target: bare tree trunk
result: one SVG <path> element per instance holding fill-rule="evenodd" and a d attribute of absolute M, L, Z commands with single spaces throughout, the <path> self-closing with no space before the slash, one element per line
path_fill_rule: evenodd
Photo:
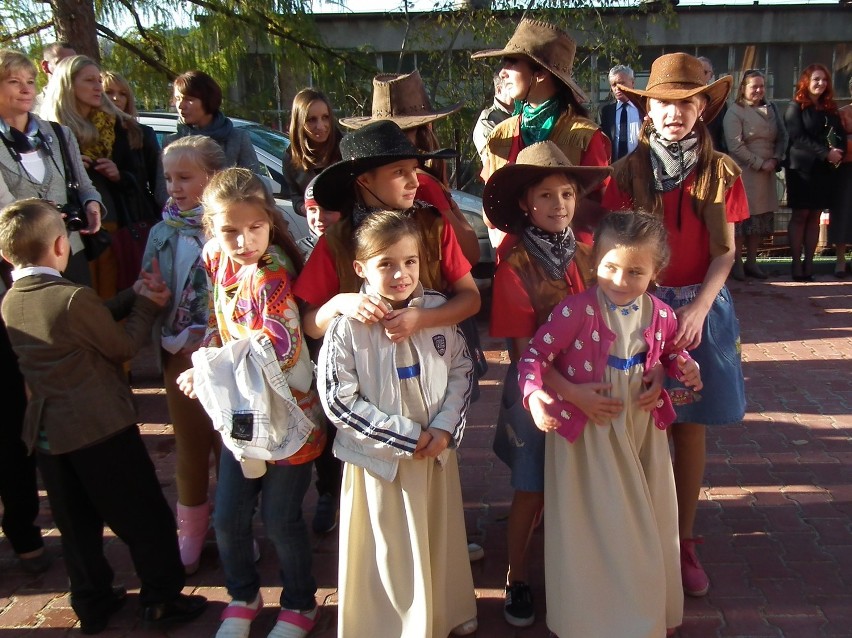
<path fill-rule="evenodd" d="M 96 23 L 93 0 L 49 0 L 53 11 L 55 28 L 58 40 L 68 41 L 78 54 L 85 55 L 97 61 L 101 59 L 96 34 Z"/>

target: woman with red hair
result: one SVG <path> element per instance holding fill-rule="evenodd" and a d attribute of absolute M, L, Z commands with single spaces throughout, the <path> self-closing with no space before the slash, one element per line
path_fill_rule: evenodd
<path fill-rule="evenodd" d="M 794 281 L 813 281 L 812 264 L 818 240 L 820 212 L 832 205 L 836 182 L 836 169 L 844 155 L 842 140 L 843 130 L 837 111 L 829 71 L 822 64 L 811 64 L 801 73 L 794 98 L 790 103 L 785 114 L 785 122 L 789 135 L 786 173 L 788 200 L 792 213 L 788 226 L 788 235 L 792 258 L 792 277 Z"/>

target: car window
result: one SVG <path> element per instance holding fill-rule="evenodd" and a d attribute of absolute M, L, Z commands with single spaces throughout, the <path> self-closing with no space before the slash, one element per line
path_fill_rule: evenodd
<path fill-rule="evenodd" d="M 250 125 L 241 127 L 248 132 L 254 145 L 275 157 L 282 157 L 284 153 L 289 146 L 289 139 L 281 133 L 272 129 L 254 125 Z"/>

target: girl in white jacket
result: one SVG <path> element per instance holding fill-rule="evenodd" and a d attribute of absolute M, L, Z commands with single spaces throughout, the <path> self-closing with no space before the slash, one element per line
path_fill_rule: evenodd
<path fill-rule="evenodd" d="M 422 329 L 396 344 L 387 336 L 382 320 L 366 323 L 339 315 L 328 330 L 319 358 L 318 382 L 322 403 L 328 417 L 339 430 L 334 445 L 334 455 L 346 462 L 341 493 L 338 634 L 339 638 L 390 635 L 412 638 L 442 638 L 473 633 L 477 628 L 475 596 L 467 552 L 460 483 L 455 449 L 461 440 L 472 385 L 472 365 L 462 334 L 454 325 Z M 355 271 L 365 281 L 361 292 L 391 310 L 437 307 L 445 302 L 444 296 L 419 284 L 420 253 L 418 225 L 398 211 L 381 211 L 368 216 L 356 232 Z"/>

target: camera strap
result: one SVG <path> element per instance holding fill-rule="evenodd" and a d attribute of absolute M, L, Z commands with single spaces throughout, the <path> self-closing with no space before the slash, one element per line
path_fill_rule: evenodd
<path fill-rule="evenodd" d="M 76 192 L 79 186 L 79 182 L 76 178 L 68 152 L 67 143 L 60 124 L 51 120 L 50 123 L 56 136 L 63 162 L 67 189 L 75 191 L 75 195 L 78 196 Z"/>

